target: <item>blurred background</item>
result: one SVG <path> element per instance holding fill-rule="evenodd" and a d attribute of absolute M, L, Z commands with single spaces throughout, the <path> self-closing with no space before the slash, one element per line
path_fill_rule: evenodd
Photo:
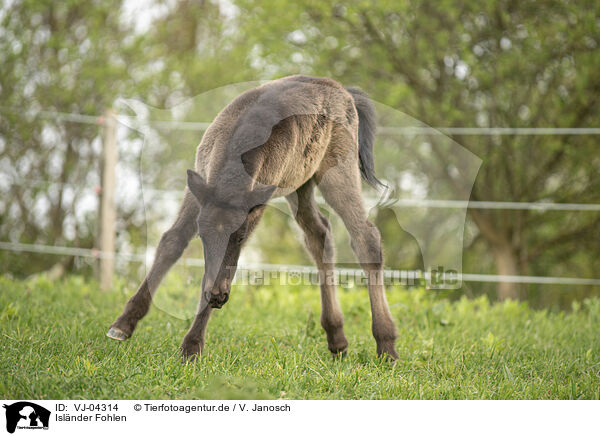
<path fill-rule="evenodd" d="M 0 9 L 0 273 L 22 278 L 43 272 L 58 278 L 67 273 L 98 277 L 107 225 L 114 226 L 116 259 L 116 274 L 134 283 L 140 279 L 154 246 L 175 215 L 185 182 L 185 168 L 193 168 L 195 149 L 207 124 L 226 102 L 254 82 L 295 74 L 329 76 L 348 86 L 360 86 L 381 106 L 405 115 L 400 119 L 391 117 L 376 141 L 377 172 L 392 184 L 402 199 L 471 200 L 459 228 L 461 250 L 448 252 L 471 279 L 463 281 L 461 288 L 444 294 L 453 297 L 487 294 L 493 299 L 520 298 L 539 308 L 568 309 L 574 301 L 600 292 L 600 2 L 536 1 L 400 1 L 356 2 L 251 0 L 205 1 L 16 1 L 4 1 Z M 382 231 L 387 269 L 425 270 L 423 245 L 404 217 L 429 225 L 430 235 L 450 221 L 437 219 L 444 209 L 458 210 L 452 205 L 416 208 L 409 203 L 371 209 L 370 217 Z M 313 265 L 302 245 L 300 232 L 283 208 L 272 207 L 246 250 L 245 260 L 270 264 Z M 470 152 L 467 191 L 451 160 L 457 149 Z M 340 265 L 353 262 L 344 228 L 334 220 Z M 199 284 L 201 271 L 184 261 L 175 273 Z M 423 133 L 416 138 L 394 128 L 431 126 L 444 135 Z M 190 245 L 185 258 L 202 258 L 200 242 Z M 434 247 L 458 229 L 437 235 Z M 102 226 L 114 203 L 114 220 Z M 106 145 L 116 147 L 114 166 Z M 376 191 L 365 189 L 366 198 L 376 198 Z M 507 282 L 502 276 L 524 276 Z"/>

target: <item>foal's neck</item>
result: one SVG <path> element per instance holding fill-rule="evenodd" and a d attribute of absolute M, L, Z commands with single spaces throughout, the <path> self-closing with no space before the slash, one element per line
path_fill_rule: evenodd
<path fill-rule="evenodd" d="M 242 162 L 241 158 L 236 159 L 227 159 L 219 165 L 216 165 L 209 169 L 207 180 L 208 184 L 217 188 L 217 191 L 230 191 L 235 190 L 239 193 L 240 192 L 250 191 L 255 183 L 255 175 L 248 174 L 248 173 Z"/>

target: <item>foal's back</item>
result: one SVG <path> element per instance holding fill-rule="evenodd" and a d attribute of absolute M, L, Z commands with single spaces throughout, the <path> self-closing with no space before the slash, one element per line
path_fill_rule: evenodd
<path fill-rule="evenodd" d="M 356 140 L 358 120 L 352 95 L 340 84 L 332 79 L 303 76 L 290 76 L 266 84 L 241 94 L 219 113 L 205 134 L 197 150 L 196 169 L 211 185 L 236 184 L 245 185 L 250 180 L 267 185 L 275 185 L 285 191 L 294 190 L 311 178 L 328 157 L 329 146 L 333 137 L 347 136 L 349 152 Z M 243 170 L 249 177 L 245 183 L 235 169 L 242 162 Z"/>

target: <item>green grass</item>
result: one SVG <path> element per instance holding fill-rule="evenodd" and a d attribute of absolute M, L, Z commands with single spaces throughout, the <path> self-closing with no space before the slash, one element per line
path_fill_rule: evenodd
<path fill-rule="evenodd" d="M 121 344 L 104 336 L 108 326 L 119 312 L 132 290 L 121 285 L 111 292 L 100 292 L 96 284 L 74 276 L 58 283 L 41 278 L 17 282 L 0 276 L 0 398 L 64 399 L 153 398 L 176 399 L 288 398 L 295 399 L 600 399 L 600 300 L 587 300 L 569 313 L 536 311 L 517 303 L 490 304 L 486 298 L 448 302 L 430 291 L 389 290 L 390 307 L 399 329 L 397 347 L 400 357 L 396 365 L 377 359 L 371 333 L 367 291 L 360 289 L 339 291 L 346 319 L 346 331 L 350 344 L 348 355 L 343 361 L 332 361 L 319 322 L 318 289 L 297 287 L 234 288 L 230 302 L 210 320 L 204 356 L 194 364 L 183 365 L 176 351 L 190 321 L 180 320 L 154 307 L 130 340 Z M 189 287 L 183 295 L 194 296 L 199 290 Z"/>

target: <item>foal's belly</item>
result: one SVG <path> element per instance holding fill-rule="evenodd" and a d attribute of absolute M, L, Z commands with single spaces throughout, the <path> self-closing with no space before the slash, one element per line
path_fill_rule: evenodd
<path fill-rule="evenodd" d="M 278 196 L 285 195 L 296 190 L 308 181 L 315 173 L 318 169 L 327 150 L 330 138 L 330 129 L 325 129 L 316 139 L 312 137 L 297 137 L 293 144 L 287 144 L 279 143 L 279 146 L 275 146 L 265 153 L 267 157 L 262 171 L 270 173 L 258 178 L 262 183 L 274 185 L 278 187 L 274 195 Z"/>

